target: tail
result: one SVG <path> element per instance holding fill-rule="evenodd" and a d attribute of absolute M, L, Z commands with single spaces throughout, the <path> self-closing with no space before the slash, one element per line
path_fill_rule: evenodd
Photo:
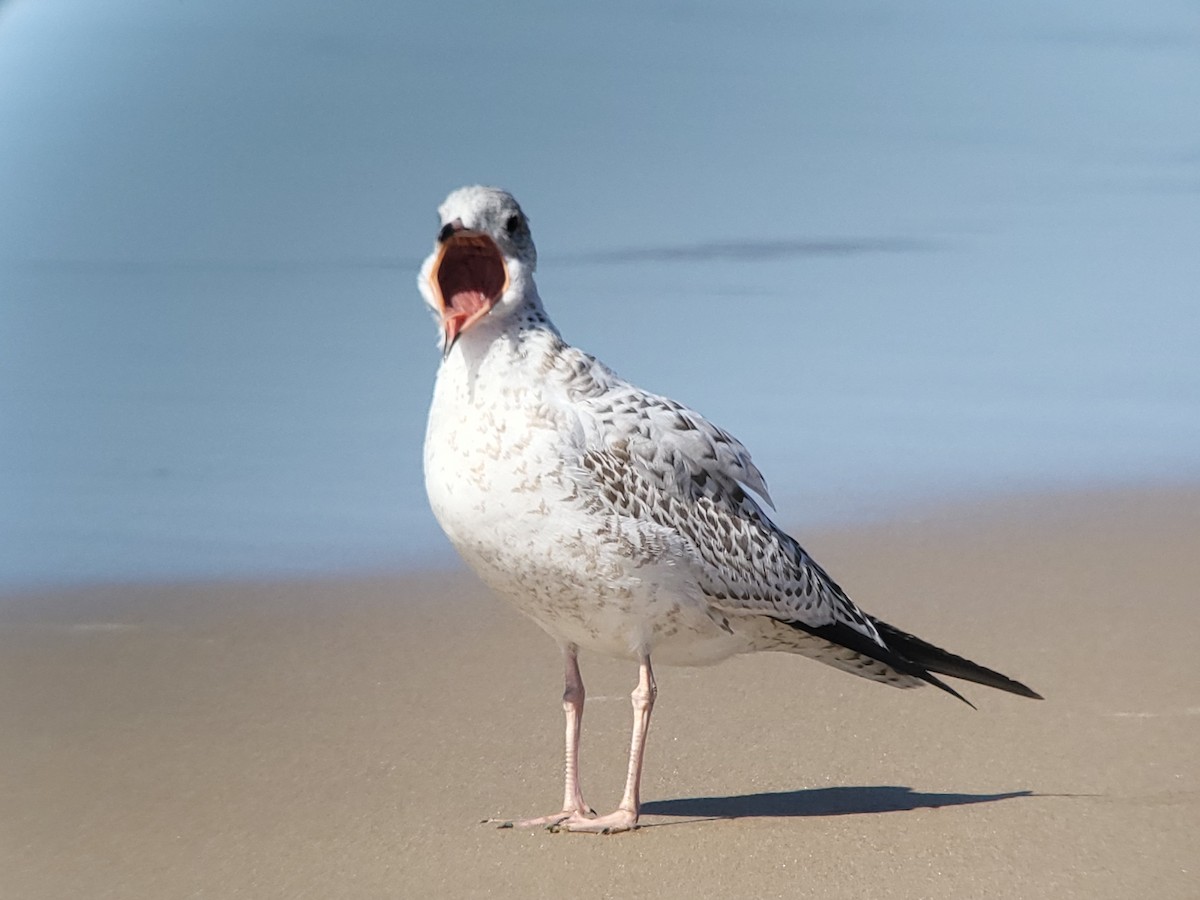
<path fill-rule="evenodd" d="M 920 668 L 936 673 L 969 681 L 1032 699 L 1044 699 L 1040 695 L 1025 685 L 1004 675 L 937 647 L 923 640 L 872 617 L 868 617 L 889 649 L 902 658 Z"/>

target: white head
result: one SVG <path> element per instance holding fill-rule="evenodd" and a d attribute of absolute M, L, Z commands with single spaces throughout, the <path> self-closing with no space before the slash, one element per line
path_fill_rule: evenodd
<path fill-rule="evenodd" d="M 422 295 L 440 323 L 443 334 L 442 353 L 447 354 L 460 336 L 486 317 L 506 317 L 530 296 L 537 297 L 533 279 L 537 256 L 526 217 L 515 199 L 505 191 L 493 187 L 467 186 L 452 192 L 439 208 L 440 228 L 434 251 L 424 262 L 418 281 Z"/>

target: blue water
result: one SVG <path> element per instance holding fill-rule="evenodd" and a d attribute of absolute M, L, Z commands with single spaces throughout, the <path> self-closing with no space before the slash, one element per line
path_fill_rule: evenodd
<path fill-rule="evenodd" d="M 0 587 L 109 580 L 351 572 L 450 563 L 452 556 L 425 506 L 419 469 L 423 419 L 436 365 L 435 333 L 412 282 L 434 234 L 436 204 L 454 186 L 479 181 L 510 187 L 530 212 L 540 252 L 542 296 L 564 333 L 643 385 L 686 401 L 743 438 L 766 474 L 784 522 L 801 525 L 893 515 L 910 505 L 1008 491 L 1197 478 L 1200 465 L 1200 13 L 1187 4 L 715 3 L 661 5 L 289 3 L 12 0 L 0 4 Z"/>

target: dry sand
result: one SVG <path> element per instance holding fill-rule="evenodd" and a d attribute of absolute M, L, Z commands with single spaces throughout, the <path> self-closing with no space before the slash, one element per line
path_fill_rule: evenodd
<path fill-rule="evenodd" d="M 7 598 L 0 603 L 0 898 L 76 898 L 607 897 L 1198 898 L 1200 890 L 1200 490 L 1180 489 L 1016 500 L 854 531 L 803 535 L 805 544 L 867 609 L 926 638 L 1028 682 L 1048 698 L 1040 703 L 966 685 L 977 712 L 932 689 L 901 692 L 854 678 L 798 657 L 760 654 L 707 669 L 661 669 L 644 786 L 644 829 L 611 837 L 500 830 L 479 823 L 485 816 L 548 813 L 560 798 L 560 671 L 553 642 L 463 574 L 322 583 L 106 588 Z M 623 777 L 633 665 L 585 656 L 588 701 L 583 748 L 584 795 L 602 812 L 615 804 Z"/>

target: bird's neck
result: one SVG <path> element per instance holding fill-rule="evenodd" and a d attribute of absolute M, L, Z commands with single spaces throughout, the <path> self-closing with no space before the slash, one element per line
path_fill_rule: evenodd
<path fill-rule="evenodd" d="M 561 351 L 563 343 L 557 328 L 546 313 L 535 289 L 530 289 L 516 305 L 506 310 L 495 310 L 460 336 L 443 363 L 443 368 L 449 366 L 473 373 L 484 367 L 498 363 L 506 365 Z"/>

